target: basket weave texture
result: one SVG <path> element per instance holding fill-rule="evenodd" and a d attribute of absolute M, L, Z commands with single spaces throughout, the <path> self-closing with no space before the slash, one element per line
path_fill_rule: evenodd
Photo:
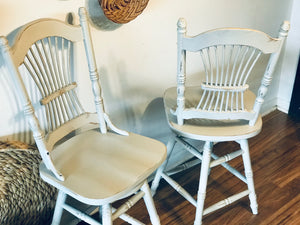
<path fill-rule="evenodd" d="M 39 165 L 41 161 L 41 158 L 37 149 L 33 146 L 17 141 L 8 141 L 4 142 L 0 141 L 0 224 L 3 225 L 45 225 L 50 224 L 52 217 L 56 199 L 56 189 L 45 183 L 39 176 Z"/>
<path fill-rule="evenodd" d="M 116 23 L 122 24 L 127 23 L 134 19 L 143 12 L 147 5 L 149 0 L 98 0 L 101 7 L 106 17 L 112 21 Z"/>

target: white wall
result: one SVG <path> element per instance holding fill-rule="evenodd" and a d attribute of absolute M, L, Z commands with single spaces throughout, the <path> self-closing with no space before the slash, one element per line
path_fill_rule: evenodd
<path fill-rule="evenodd" d="M 291 22 L 291 28 L 288 39 L 287 39 L 285 51 L 283 57 L 281 74 L 279 82 L 279 86 L 277 96 L 278 96 L 277 101 L 278 109 L 284 112 L 288 112 L 289 107 L 292 93 L 295 76 L 298 64 L 299 55 L 300 47 L 300 1 L 294 0 L 292 10 L 290 22 Z"/>
<path fill-rule="evenodd" d="M 176 25 L 178 17 L 185 17 L 188 23 L 188 33 L 192 35 L 206 30 L 224 26 L 245 27 L 262 30 L 273 36 L 277 34 L 278 29 L 282 21 L 289 19 L 293 0 L 226 0 L 191 0 L 187 1 L 177 0 L 150 0 L 146 9 L 137 19 L 114 30 L 108 31 L 92 28 L 92 33 L 95 45 L 97 59 L 106 101 L 110 106 L 106 108 L 115 123 L 123 128 L 142 133 L 149 134 L 149 130 L 156 132 L 153 136 L 160 135 L 167 129 L 160 123 L 156 126 L 153 120 L 164 116 L 161 110 L 161 101 L 158 99 L 150 105 L 155 107 L 147 108 L 153 99 L 160 98 L 167 87 L 175 85 L 176 73 Z M 77 13 L 77 8 L 97 0 L 71 0 L 67 1 L 51 0 L 34 0 L 14 1 L 0 0 L 0 11 L 1 15 L 0 26 L 0 34 L 4 35 L 19 26 L 31 20 L 43 17 L 51 17 L 63 19 L 66 12 L 72 11 Z M 18 132 L 19 127 L 14 125 L 16 117 L 16 107 L 10 107 L 11 95 L 5 81 L 0 83 L 0 138 Z M 281 70 L 280 64 L 267 98 L 265 111 L 275 107 L 277 103 L 277 96 L 281 72 Z M 4 74 L 3 69 L 0 75 L 0 82 Z M 284 71 L 289 69 L 283 65 Z M 258 85 L 256 80 L 252 80 L 252 82 Z M 94 107 L 87 104 L 88 109 Z M 80 66 L 80 72 L 85 68 Z M 289 57 L 288 51 L 285 57 Z M 86 83 L 84 87 L 90 84 Z"/>

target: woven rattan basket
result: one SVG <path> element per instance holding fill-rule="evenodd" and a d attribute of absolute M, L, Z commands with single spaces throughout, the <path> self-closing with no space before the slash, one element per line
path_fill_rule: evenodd
<path fill-rule="evenodd" d="M 134 19 L 143 12 L 147 5 L 149 0 L 99 0 L 99 3 L 102 8 L 103 11 L 107 18 L 116 23 L 122 24 L 127 23 Z"/>
<path fill-rule="evenodd" d="M 39 164 L 41 160 L 38 150 L 34 147 L 18 141 L 11 141 L 1 142 L 0 140 L 0 225 L 42 225 L 50 224 L 55 204 L 56 196 L 56 190 L 41 180 L 39 173 Z"/>

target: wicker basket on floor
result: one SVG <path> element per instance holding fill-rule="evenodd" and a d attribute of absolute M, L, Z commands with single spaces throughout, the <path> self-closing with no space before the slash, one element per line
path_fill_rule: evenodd
<path fill-rule="evenodd" d="M 103 11 L 107 18 L 116 23 L 122 24 L 127 23 L 134 19 L 143 12 L 147 5 L 149 0 L 98 0 L 101 7 Z"/>
<path fill-rule="evenodd" d="M 39 165 L 41 158 L 37 149 L 33 146 L 28 145 L 22 142 L 14 141 L 1 142 L 0 140 L 0 224 L 3 225 L 27 225 L 25 224 L 31 225 L 50 224 L 56 200 L 56 191 L 54 188 L 42 181 L 39 175 Z"/>

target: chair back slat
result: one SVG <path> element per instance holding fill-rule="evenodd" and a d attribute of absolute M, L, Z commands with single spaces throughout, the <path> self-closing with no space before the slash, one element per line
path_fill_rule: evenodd
<path fill-rule="evenodd" d="M 272 62 L 276 58 L 271 56 L 280 52 L 286 34 L 288 30 L 282 30 L 278 38 L 273 38 L 262 32 L 250 29 L 226 28 L 212 30 L 192 37 L 186 35 L 186 23 L 183 18 L 178 21 L 178 54 L 177 97 L 177 108 L 176 113 L 179 124 L 183 124 L 183 119 L 197 118 L 216 119 L 220 118 L 235 119 L 245 119 L 254 122 L 259 111 L 257 107 L 245 108 L 245 92 L 249 90 L 249 85 L 248 81 L 254 68 L 262 55 L 267 54 L 271 55 L 269 63 L 274 67 L 278 59 Z M 198 52 L 200 56 L 200 60 L 203 67 L 204 74 L 204 78 L 199 89 L 200 92 L 198 101 L 194 100 L 188 103 L 185 98 L 186 80 L 186 60 L 188 52 Z M 268 65 L 264 74 L 270 74 L 270 68 Z"/>
<path fill-rule="evenodd" d="M 261 51 L 248 46 L 232 45 L 228 46 L 224 45 L 214 46 L 199 50 L 205 74 L 205 80 L 201 86 L 204 92 L 196 108 L 198 110 L 226 112 L 231 112 L 244 110 L 244 104 L 242 96 L 244 92 L 248 89 L 247 80 L 261 53 Z"/>
<path fill-rule="evenodd" d="M 72 42 L 60 37 L 55 36 L 53 37 L 49 37 L 39 40 L 30 47 L 28 52 L 25 57 L 24 64 L 25 67 L 41 93 L 41 104 L 45 106 L 47 122 L 48 124 L 46 132 L 50 132 L 56 129 L 60 126 L 85 112 L 76 95 L 75 90 L 77 86 L 76 82 L 72 81 L 70 66 L 72 58 L 71 55 Z"/>

